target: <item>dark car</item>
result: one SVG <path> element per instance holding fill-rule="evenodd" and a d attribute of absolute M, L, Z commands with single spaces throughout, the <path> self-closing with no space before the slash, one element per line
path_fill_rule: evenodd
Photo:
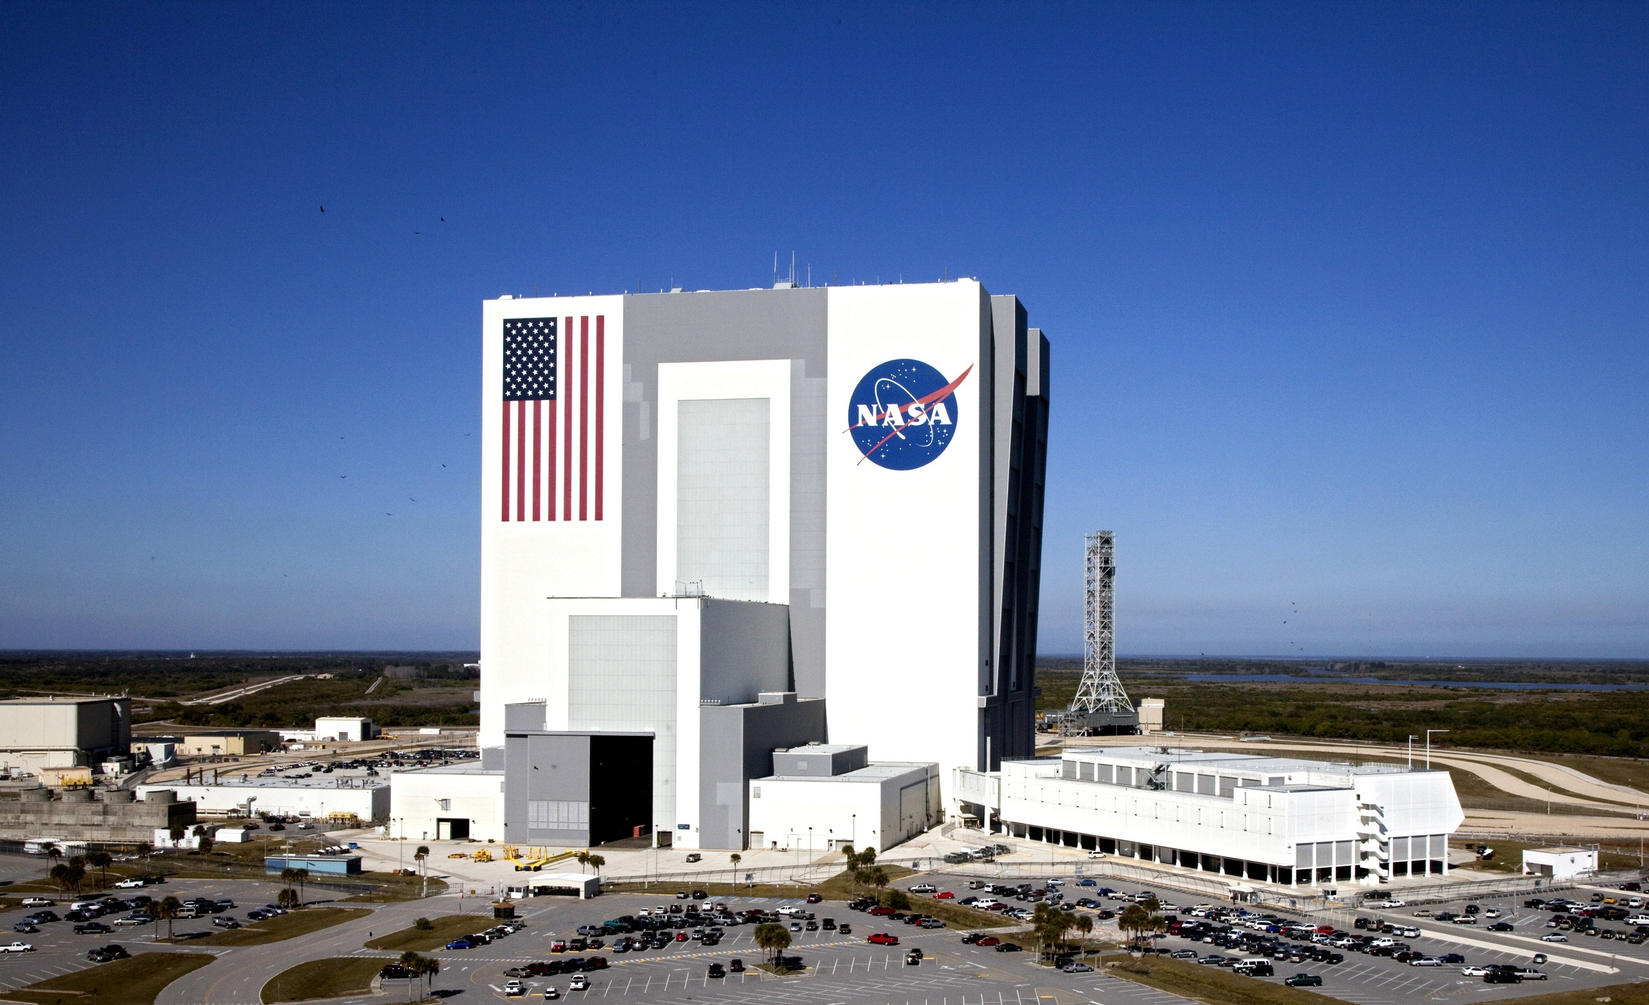
<path fill-rule="evenodd" d="M 1496 922 L 1488 926 L 1488 931 L 1501 932 L 1509 932 L 1514 930 L 1514 926 L 1510 923 L 1501 921 L 1503 922 Z"/>
<path fill-rule="evenodd" d="M 107 934 L 112 932 L 112 928 L 108 925 L 101 922 L 92 921 L 76 925 L 74 929 L 75 934 Z"/>
<path fill-rule="evenodd" d="M 741 958 L 733 958 L 728 965 L 729 971 L 733 973 L 743 973 L 745 970 L 745 966 Z"/>
<path fill-rule="evenodd" d="M 1023 948 L 1016 944 L 1008 942 L 1003 942 L 995 947 L 995 951 L 1001 953 L 1021 952 Z"/>
<path fill-rule="evenodd" d="M 391 964 L 382 968 L 379 973 L 380 978 L 386 980 L 397 980 L 412 979 L 419 976 L 415 970 L 398 964 Z"/>
<path fill-rule="evenodd" d="M 449 950 L 466 950 L 471 948 L 476 944 L 466 938 L 462 938 L 451 941 L 444 947 Z"/>
<path fill-rule="evenodd" d="M 708 965 L 707 978 L 724 978 L 726 975 L 726 971 L 723 965 L 718 962 L 713 962 Z"/>
<path fill-rule="evenodd" d="M 1295 987 L 1319 987 L 1323 985 L 1323 981 L 1320 976 L 1306 973 L 1299 973 L 1284 979 L 1283 983 L 1288 986 Z"/>
<path fill-rule="evenodd" d="M 1490 969 L 1483 976 L 1484 982 L 1498 984 L 1515 984 L 1521 982 L 1521 978 L 1516 972 L 1496 969 Z"/>

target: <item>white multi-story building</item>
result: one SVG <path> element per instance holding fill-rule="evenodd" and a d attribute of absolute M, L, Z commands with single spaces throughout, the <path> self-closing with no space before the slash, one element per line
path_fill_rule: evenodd
<path fill-rule="evenodd" d="M 999 773 L 957 771 L 956 791 L 1014 835 L 1133 858 L 1283 884 L 1378 882 L 1397 877 L 1448 872 L 1448 839 L 1464 816 L 1448 772 L 1384 764 L 1365 765 L 1162 748 L 1128 747 L 1068 750 L 1061 757 L 1004 763 Z"/>
<path fill-rule="evenodd" d="M 1047 413 L 1048 345 L 1017 301 L 967 280 L 932 284 L 759 290 L 493 300 L 484 306 L 480 770 L 508 773 L 502 836 L 525 843 L 569 843 L 637 830 L 669 833 L 678 846 L 743 848 L 748 840 L 749 779 L 773 774 L 772 749 L 823 741 L 867 745 L 873 761 L 977 768 L 1034 751 L 1034 662 Z M 642 802 L 599 797 L 603 773 L 646 785 Z M 568 770 L 531 772 L 546 757 Z"/>

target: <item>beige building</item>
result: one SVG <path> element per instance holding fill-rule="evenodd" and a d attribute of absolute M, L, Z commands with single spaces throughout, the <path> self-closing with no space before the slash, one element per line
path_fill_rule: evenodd
<path fill-rule="evenodd" d="M 277 730 L 223 730 L 204 733 L 184 735 L 177 749 L 179 755 L 192 757 L 240 756 L 281 750 L 282 739 Z"/>
<path fill-rule="evenodd" d="M 45 769 L 66 768 L 98 764 L 108 757 L 126 754 L 130 741 L 130 700 L 124 697 L 48 697 L 0 700 L 0 769 L 37 773 Z"/>

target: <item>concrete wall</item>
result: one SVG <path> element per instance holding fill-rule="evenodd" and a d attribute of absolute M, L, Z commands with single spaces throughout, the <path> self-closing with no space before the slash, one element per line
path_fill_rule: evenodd
<path fill-rule="evenodd" d="M 155 830 L 170 830 L 174 825 L 192 828 L 196 821 L 196 807 L 192 802 L 174 800 L 171 789 L 156 789 L 153 795 L 134 801 L 129 790 L 97 792 L 86 790 L 65 792 L 55 797 L 45 789 L 24 790 L 16 800 L 0 799 L 0 840 L 23 840 L 44 833 L 51 833 L 67 840 L 110 843 L 149 842 Z"/>

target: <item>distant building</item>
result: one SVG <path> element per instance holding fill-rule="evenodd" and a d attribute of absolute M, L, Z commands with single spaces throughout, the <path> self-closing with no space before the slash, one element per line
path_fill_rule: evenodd
<path fill-rule="evenodd" d="M 178 755 L 194 757 L 243 756 L 281 750 L 282 738 L 277 730 L 246 729 L 242 730 L 218 730 L 185 735 L 177 747 Z"/>
<path fill-rule="evenodd" d="M 315 740 L 361 741 L 375 739 L 379 732 L 371 719 L 358 717 L 328 716 L 317 718 L 315 725 Z"/>
<path fill-rule="evenodd" d="M 963 797 L 1013 835 L 1130 858 L 1279 884 L 1376 883 L 1395 877 L 1448 873 L 1448 840 L 1464 819 L 1449 773 L 1387 764 L 1352 764 L 1181 749 L 1121 747 L 1066 750 L 1061 757 L 1003 763 L 1000 773 L 958 771 L 957 786 Z"/>
<path fill-rule="evenodd" d="M 95 765 L 110 757 L 127 753 L 130 742 L 130 699 L 123 697 L 43 697 L 0 700 L 0 770 L 36 773 L 44 769 Z"/>

